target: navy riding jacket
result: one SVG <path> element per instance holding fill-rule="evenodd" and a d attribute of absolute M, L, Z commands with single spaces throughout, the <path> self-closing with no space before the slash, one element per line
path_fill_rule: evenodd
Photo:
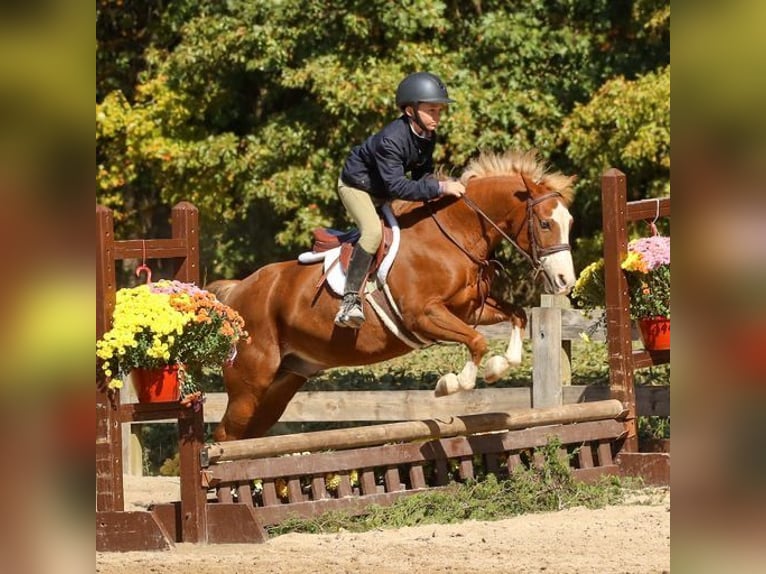
<path fill-rule="evenodd" d="M 417 136 L 412 130 L 407 116 L 403 115 L 387 125 L 379 132 L 371 136 L 362 144 L 353 148 L 346 159 L 341 175 L 342 181 L 347 185 L 366 191 L 375 197 L 387 200 L 396 198 L 411 201 L 427 201 L 440 195 L 439 182 L 433 177 L 425 177 L 433 172 L 433 153 L 436 141 L 435 133 L 428 139 Z M 407 172 L 411 172 L 411 179 L 406 177 Z"/>

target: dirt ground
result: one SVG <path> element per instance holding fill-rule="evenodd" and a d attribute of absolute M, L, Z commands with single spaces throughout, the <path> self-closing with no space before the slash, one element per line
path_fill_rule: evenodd
<path fill-rule="evenodd" d="M 648 489 L 635 495 L 628 504 L 595 510 L 577 508 L 549 513 L 531 514 L 494 522 L 469 521 L 453 525 L 435 525 L 357 533 L 343 532 L 323 535 L 291 534 L 276 537 L 260 545 L 217 545 L 203 546 L 180 544 L 169 552 L 96 553 L 97 574 L 246 574 L 330 574 L 348 573 L 401 574 L 413 572 L 426 574 L 509 573 L 517 574 L 584 573 L 661 573 L 670 571 L 670 494 L 668 489 Z M 178 499 L 179 479 L 166 477 L 140 478 L 125 476 L 126 509 L 141 509 L 152 503 Z"/>

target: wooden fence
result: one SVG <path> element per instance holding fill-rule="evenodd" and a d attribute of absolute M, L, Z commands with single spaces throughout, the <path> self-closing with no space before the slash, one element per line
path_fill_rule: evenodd
<path fill-rule="evenodd" d="M 541 306 L 528 310 L 529 321 L 525 335 L 530 340 L 533 368 L 530 386 L 521 388 L 481 388 L 436 399 L 432 390 L 299 391 L 291 401 L 280 419 L 281 423 L 393 422 L 485 413 L 496 410 L 513 411 L 531 408 L 541 408 L 608 399 L 611 395 L 608 385 L 571 385 L 572 344 L 584 331 L 595 341 L 605 341 L 605 331 L 600 313 L 589 315 L 569 307 L 569 300 L 563 296 L 542 295 Z M 123 445 L 124 473 L 142 476 L 144 469 L 144 449 L 141 439 L 141 422 L 123 425 Z M 669 388 L 640 386 L 636 390 L 637 413 L 641 416 L 669 416 Z M 204 422 L 216 423 L 221 420 L 227 404 L 226 392 L 207 393 L 204 408 Z M 505 339 L 510 331 L 508 323 L 479 328 L 489 339 Z M 124 401 L 134 401 L 131 385 L 124 385 Z M 176 424 L 175 417 L 151 423 Z M 637 341 L 637 334 L 633 330 L 632 337 Z"/>

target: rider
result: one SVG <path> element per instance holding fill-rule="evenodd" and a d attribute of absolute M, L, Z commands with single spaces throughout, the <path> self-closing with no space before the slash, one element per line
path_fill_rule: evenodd
<path fill-rule="evenodd" d="M 338 196 L 360 231 L 360 238 L 354 247 L 348 268 L 344 296 L 335 320 L 336 325 L 359 329 L 365 320 L 360 292 L 367 275 L 370 263 L 382 240 L 382 231 L 376 207 L 394 198 L 411 201 L 426 201 L 446 195 L 461 196 L 466 189 L 459 181 L 449 180 L 439 182 L 433 176 L 433 153 L 436 141 L 436 132 L 442 112 L 453 100 L 449 98 L 446 87 L 436 75 L 426 72 L 418 72 L 409 75 L 401 81 L 396 91 L 396 103 L 402 112 L 401 116 L 370 137 L 362 144 L 353 148 L 347 158 L 338 182 Z M 412 178 L 405 177 L 408 171 Z"/>

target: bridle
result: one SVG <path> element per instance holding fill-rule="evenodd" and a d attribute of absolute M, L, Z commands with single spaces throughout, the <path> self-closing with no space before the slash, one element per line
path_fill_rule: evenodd
<path fill-rule="evenodd" d="M 476 203 L 464 194 L 460 197 L 466 204 L 470 208 L 488 223 L 528 261 L 532 267 L 533 280 L 543 271 L 542 258 L 557 252 L 572 250 L 568 243 L 562 243 L 546 247 L 540 247 L 534 223 L 541 220 L 534 210 L 535 206 L 542 202 L 555 197 L 562 197 L 559 192 L 551 192 L 537 198 L 529 198 L 526 203 L 528 232 L 531 254 L 522 249 L 516 240 L 503 231 L 499 226 L 486 215 Z M 432 216 L 442 231 L 452 239 L 442 227 L 432 211 Z M 473 255 L 469 254 L 472 259 L 477 260 Z M 462 250 L 468 254 L 466 250 L 461 247 Z"/>

